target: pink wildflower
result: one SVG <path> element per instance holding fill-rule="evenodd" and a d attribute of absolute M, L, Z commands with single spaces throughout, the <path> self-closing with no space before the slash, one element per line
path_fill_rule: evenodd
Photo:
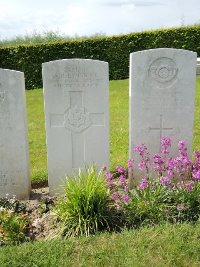
<path fill-rule="evenodd" d="M 171 181 L 169 177 L 167 176 L 163 176 L 159 178 L 161 179 L 159 181 L 161 185 L 167 186 L 171 184 Z"/>
<path fill-rule="evenodd" d="M 186 191 L 191 192 L 193 191 L 194 187 L 194 182 L 192 181 L 193 182 L 186 183 L 185 186 Z"/>
<path fill-rule="evenodd" d="M 140 184 L 139 183 L 139 187 L 142 191 L 143 190 L 147 188 L 149 184 L 147 179 L 146 176 L 144 176 Z"/>
<path fill-rule="evenodd" d="M 154 158 L 154 170 L 160 174 L 165 170 L 164 165 L 165 161 L 159 154 L 155 154 L 153 158 Z"/>
<path fill-rule="evenodd" d="M 126 172 L 126 168 L 122 166 L 116 166 L 115 169 L 119 174 L 124 174 Z"/>
<path fill-rule="evenodd" d="M 180 140 L 178 143 L 178 148 L 180 155 L 180 156 L 185 157 L 187 157 L 187 149 L 185 145 L 185 141 L 184 140 Z"/>
<path fill-rule="evenodd" d="M 125 194 L 123 194 L 122 197 L 122 201 L 127 202 L 131 199 L 130 198 L 129 195 Z"/>
<path fill-rule="evenodd" d="M 192 175 L 194 179 L 200 181 L 200 153 L 199 151 L 195 151 L 194 153 L 195 157 L 194 162 L 192 168 L 193 168 Z"/>
<path fill-rule="evenodd" d="M 109 188 L 112 188 L 114 186 L 114 182 L 112 178 L 113 178 L 113 174 L 110 172 L 108 172 L 105 174 L 106 178 L 106 182 Z"/>
<path fill-rule="evenodd" d="M 147 148 L 144 144 L 140 144 L 142 145 L 135 146 L 133 149 L 134 152 L 138 152 L 140 156 L 144 156 L 147 150 Z"/>
<path fill-rule="evenodd" d="M 118 201 L 119 197 L 119 196 L 118 192 L 114 192 L 112 195 L 112 199 L 116 202 Z"/>
<path fill-rule="evenodd" d="M 142 171 L 145 169 L 145 163 L 142 159 L 138 164 L 138 168 L 141 172 Z"/>
<path fill-rule="evenodd" d="M 124 175 L 120 175 L 119 177 L 119 181 L 123 184 L 126 180 L 125 176 Z"/>
<path fill-rule="evenodd" d="M 127 164 L 128 162 L 128 167 L 129 169 L 133 168 L 133 161 L 134 163 L 133 159 L 128 159 Z"/>
<path fill-rule="evenodd" d="M 105 175 L 107 179 L 110 179 L 108 180 L 112 179 L 113 175 L 111 172 L 107 172 Z"/>
<path fill-rule="evenodd" d="M 138 152 L 141 157 L 141 160 L 138 165 L 139 170 L 143 171 L 145 168 L 148 174 L 149 170 L 150 160 L 150 155 L 148 151 L 146 146 L 143 143 L 142 145 L 136 146 L 135 146 L 133 150 L 136 152 Z"/>
<path fill-rule="evenodd" d="M 162 137 L 160 143 L 161 141 L 161 148 L 162 146 L 161 153 L 165 155 L 165 154 L 169 154 L 170 153 L 168 149 L 170 146 L 171 148 L 171 145 L 172 141 L 170 137 Z"/>
<path fill-rule="evenodd" d="M 193 171 L 193 175 L 192 173 L 194 179 L 197 180 L 199 180 L 200 182 L 200 170 L 196 170 L 198 171 Z"/>

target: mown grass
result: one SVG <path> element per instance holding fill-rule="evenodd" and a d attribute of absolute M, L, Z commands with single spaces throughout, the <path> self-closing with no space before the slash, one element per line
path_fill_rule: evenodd
<path fill-rule="evenodd" d="M 27 91 L 26 92 L 27 111 L 28 127 L 29 153 L 30 158 L 31 176 L 33 181 L 38 181 L 47 180 L 48 175 L 47 174 L 47 167 L 46 144 L 45 123 L 44 114 L 43 91 L 40 89 Z"/>
<path fill-rule="evenodd" d="M 111 168 L 112 170 L 116 164 L 126 164 L 128 157 L 128 80 L 119 80 L 117 81 L 110 81 L 110 148 Z M 27 99 L 27 103 L 29 143 L 32 181 L 40 181 L 47 180 L 47 162 L 46 158 L 45 131 L 43 97 L 43 93 L 41 89 L 32 90 L 26 91 Z M 197 86 L 195 102 L 195 111 L 194 134 L 193 150 L 200 150 L 200 78 L 197 78 Z"/>
<path fill-rule="evenodd" d="M 84 237 L 65 240 L 57 240 L 29 243 L 18 246 L 3 247 L 0 251 L 0 266 L 3 267 L 48 267 L 63 267 L 67 266 L 74 267 L 82 266 L 93 267 L 103 266 L 108 267 L 152 267 L 150 266 L 169 267 L 177 266 L 186 267 L 195 267 L 200 266 L 200 224 L 195 225 L 185 224 L 179 224 L 175 225 L 162 225 L 154 227 L 128 231 L 126 230 L 121 233 L 115 233 L 111 234 L 107 233 L 100 234 L 89 238 Z"/>
<path fill-rule="evenodd" d="M 128 80 L 120 80 L 116 81 L 110 81 L 110 153 L 111 165 L 111 169 L 118 164 L 126 164 L 128 157 L 128 111 L 129 113 L 128 97 L 129 93 L 128 92 Z"/>

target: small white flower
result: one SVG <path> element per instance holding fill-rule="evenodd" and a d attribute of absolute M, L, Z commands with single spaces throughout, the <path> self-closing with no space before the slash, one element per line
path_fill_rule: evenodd
<path fill-rule="evenodd" d="M 0 207 L 0 212 L 4 211 L 5 209 L 6 208 Z"/>
<path fill-rule="evenodd" d="M 39 220 L 38 218 L 34 220 L 32 224 L 33 227 L 37 227 L 38 223 L 39 225 L 40 219 Z"/>

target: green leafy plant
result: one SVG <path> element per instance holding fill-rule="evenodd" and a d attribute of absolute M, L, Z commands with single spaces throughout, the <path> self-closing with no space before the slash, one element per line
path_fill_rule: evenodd
<path fill-rule="evenodd" d="M 197 222 L 200 217 L 200 185 L 199 181 L 194 181 L 192 187 L 191 191 L 188 190 L 189 183 L 175 185 L 170 188 L 164 185 L 159 184 L 159 182 L 154 180 L 155 181 L 149 181 L 147 186 L 143 189 L 137 188 L 132 190 L 130 200 L 126 206 L 126 213 L 128 225 L 135 227 L 146 225 L 154 225 L 158 223 L 165 222 L 175 223 L 192 222 Z"/>
<path fill-rule="evenodd" d="M 178 148 L 179 154 L 174 158 L 170 156 L 170 149 L 172 141 L 170 137 L 162 137 L 160 141 L 161 143 L 161 149 L 160 154 L 156 153 L 151 160 L 150 154 L 147 148 L 144 144 L 136 146 L 132 149 L 140 155 L 140 160 L 137 166 L 139 171 L 143 171 L 143 177 L 138 186 L 132 189 L 128 187 L 127 178 L 127 171 L 125 167 L 116 165 L 114 173 L 106 172 L 106 180 L 110 191 L 110 195 L 117 208 L 123 210 L 126 215 L 127 225 L 133 227 L 137 227 L 145 225 L 153 225 L 161 222 L 180 223 L 187 221 L 188 222 L 197 222 L 200 217 L 200 152 L 195 150 L 193 161 L 188 157 L 187 148 L 184 140 L 180 140 L 178 143 Z M 133 159 L 128 159 L 128 172 L 131 179 L 134 175 L 134 163 Z"/>
<path fill-rule="evenodd" d="M 199 181 L 188 181 L 186 182 L 178 183 L 176 187 L 174 187 L 172 191 L 171 189 L 168 194 L 168 198 L 165 204 L 165 216 L 167 221 L 172 222 L 185 222 L 183 221 L 191 222 L 195 222 L 199 220 L 200 216 L 200 185 Z"/>
<path fill-rule="evenodd" d="M 0 245 L 4 245 L 17 244 L 26 240 L 26 234 L 29 224 L 28 218 L 26 214 L 17 213 L 11 210 L 7 210 L 7 209 L 1 207 L 0 210 Z"/>
<path fill-rule="evenodd" d="M 126 212 L 128 224 L 133 227 L 137 227 L 147 225 L 153 225 L 158 223 L 162 221 L 164 221 L 164 203 L 167 197 L 167 195 L 164 187 L 159 186 L 159 184 L 151 183 L 148 187 L 143 190 L 136 189 L 132 190 L 131 195 L 130 201 L 127 206 L 127 214 Z"/>
<path fill-rule="evenodd" d="M 93 166 L 84 171 L 80 171 L 79 174 L 72 177 L 67 177 L 66 182 L 65 189 L 66 197 L 59 200 L 55 208 L 57 214 L 64 224 L 63 236 L 71 236 L 84 235 L 88 236 L 100 230 L 109 230 L 112 219 L 111 213 L 112 213 L 111 209 L 109 206 L 109 200 L 108 191 L 103 171 L 99 171 Z"/>

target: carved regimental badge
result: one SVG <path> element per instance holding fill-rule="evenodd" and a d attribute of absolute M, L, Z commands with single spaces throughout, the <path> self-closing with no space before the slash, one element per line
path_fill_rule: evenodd
<path fill-rule="evenodd" d="M 69 129 L 75 132 L 81 132 L 88 128 L 91 124 L 90 117 L 89 113 L 85 107 L 78 107 L 76 106 L 71 108 L 66 111 L 64 116 L 65 118 L 64 126 L 68 129 Z"/>
<path fill-rule="evenodd" d="M 166 57 L 162 57 L 152 61 L 154 62 L 150 65 L 149 72 L 149 76 L 155 80 L 160 83 L 170 83 L 175 79 L 177 75 L 178 69 L 175 62 L 171 59 Z"/>

